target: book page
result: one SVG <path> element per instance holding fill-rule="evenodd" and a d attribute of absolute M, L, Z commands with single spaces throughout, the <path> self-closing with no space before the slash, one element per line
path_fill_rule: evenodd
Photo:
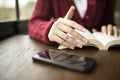
<path fill-rule="evenodd" d="M 91 32 L 87 30 L 84 32 L 77 30 L 75 31 L 77 32 L 87 39 L 88 41 L 88 43 L 87 44 L 83 44 L 83 46 L 93 46 L 99 48 L 99 46 L 102 46 L 101 42 L 98 40 L 97 40 L 95 36 L 94 37 L 92 32 L 91 34 Z"/>
<path fill-rule="evenodd" d="M 100 32 L 94 32 L 93 35 L 96 39 L 100 41 L 104 47 L 110 42 L 114 40 L 116 41 L 117 39 L 119 41 L 120 40 L 120 36 L 116 37 L 110 35 L 110 36 L 104 34 Z M 118 44 L 120 44 L 119 42 Z"/>

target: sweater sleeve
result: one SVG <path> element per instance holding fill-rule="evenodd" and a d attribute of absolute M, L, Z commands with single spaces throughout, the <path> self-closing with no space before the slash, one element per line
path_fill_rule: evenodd
<path fill-rule="evenodd" d="M 106 0 L 106 5 L 104 15 L 103 21 L 103 25 L 107 25 L 110 24 L 115 25 L 114 18 L 114 14 L 115 4 L 115 0 Z"/>
<path fill-rule="evenodd" d="M 56 19 L 51 19 L 52 14 L 51 3 L 50 5 L 50 0 L 37 0 L 37 1 L 33 14 L 31 19 L 29 20 L 28 25 L 28 32 L 30 36 L 31 37 L 37 40 L 41 41 L 45 43 L 50 43 L 49 39 L 48 38 L 48 34 L 51 27 L 55 20 Z"/>

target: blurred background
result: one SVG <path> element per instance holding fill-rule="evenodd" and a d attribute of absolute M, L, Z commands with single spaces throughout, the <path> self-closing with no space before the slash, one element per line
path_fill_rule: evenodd
<path fill-rule="evenodd" d="M 0 22 L 7 21 L 16 20 L 16 16 L 14 15 L 16 15 L 16 11 L 14 10 L 16 10 L 15 5 L 15 0 L 0 0 Z M 34 9 L 34 8 L 36 1 L 37 0 L 18 0 L 19 4 L 19 7 L 20 11 L 19 9 L 20 13 L 20 20 L 22 20 L 29 19 L 31 16 Z M 119 27 L 120 25 L 120 0 L 117 0 L 116 4 L 115 17 L 115 21 Z"/>
<path fill-rule="evenodd" d="M 16 20 L 16 15 L 15 17 L 16 13 L 15 9 L 16 11 L 15 6 L 15 0 L 0 0 L 0 22 L 7 21 Z M 36 1 L 37 0 L 18 0 L 19 2 L 20 20 L 29 19 L 31 16 L 34 9 L 34 8 Z M 115 17 L 115 21 L 119 27 L 120 25 L 120 0 L 117 0 L 116 4 Z"/>
<path fill-rule="evenodd" d="M 116 4 L 115 11 L 115 16 L 114 14 L 115 18 L 114 16 L 115 21 L 119 28 L 120 28 L 120 0 L 116 0 Z"/>
<path fill-rule="evenodd" d="M 31 16 L 35 7 L 36 1 L 38 0 L 0 0 L 0 34 L 3 34 L 1 35 L 0 35 L 0 39 L 4 39 L 2 38 L 7 37 L 13 35 L 17 33 L 18 35 L 18 33 L 23 34 L 27 34 L 27 24 L 28 20 Z M 115 11 L 114 19 L 118 27 L 120 28 L 120 0 L 116 0 L 116 4 Z"/>
<path fill-rule="evenodd" d="M 0 0 L 0 23 L 1 21 L 4 22 L 2 21 L 16 20 L 16 15 L 15 17 L 16 13 L 16 9 L 15 0 Z M 29 19 L 32 14 L 32 12 L 33 12 L 36 1 L 37 0 L 18 0 L 19 4 L 19 10 L 20 8 L 19 12 L 20 10 L 20 20 Z"/>

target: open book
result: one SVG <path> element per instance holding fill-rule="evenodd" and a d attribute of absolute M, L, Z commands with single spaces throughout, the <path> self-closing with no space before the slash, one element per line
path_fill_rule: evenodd
<path fill-rule="evenodd" d="M 117 37 L 111 36 L 106 35 L 100 32 L 96 32 L 92 33 L 87 30 L 84 32 L 82 32 L 78 30 L 75 31 L 77 32 L 83 36 L 87 39 L 88 39 L 88 43 L 83 45 L 84 46 L 93 46 L 99 48 L 99 50 L 108 50 L 109 47 L 117 45 L 118 46 L 120 46 L 120 36 Z M 61 44 L 58 48 L 59 49 L 64 49 L 67 47 L 62 46 Z M 73 37 L 70 35 L 69 33 L 70 37 Z"/>

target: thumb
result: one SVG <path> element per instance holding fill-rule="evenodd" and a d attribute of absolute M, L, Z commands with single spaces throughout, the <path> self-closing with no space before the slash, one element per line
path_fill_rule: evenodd
<path fill-rule="evenodd" d="M 74 13 L 75 7 L 73 6 L 71 6 L 64 18 L 67 19 L 71 19 Z"/>
<path fill-rule="evenodd" d="M 94 32 L 98 32 L 94 27 L 92 30 L 93 34 Z"/>

